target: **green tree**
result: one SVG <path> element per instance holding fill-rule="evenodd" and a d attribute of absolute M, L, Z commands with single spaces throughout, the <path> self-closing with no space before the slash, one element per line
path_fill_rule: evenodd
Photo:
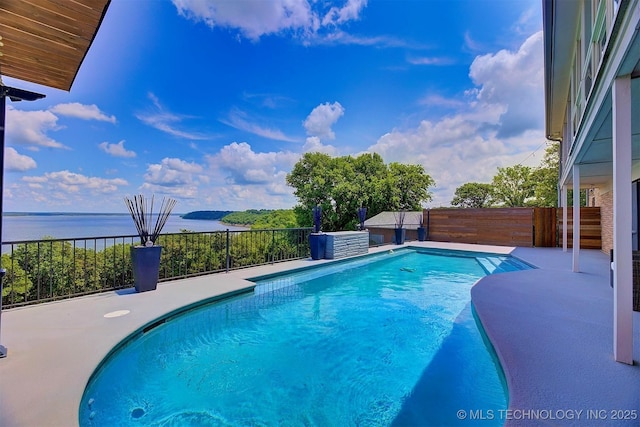
<path fill-rule="evenodd" d="M 29 289 L 27 300 L 52 298 L 56 298 L 101 289 L 100 276 L 100 270 L 105 263 L 102 254 L 93 250 L 76 247 L 68 241 L 61 241 L 45 236 L 42 241 L 31 242 L 19 245 L 12 255 L 13 263 L 26 272 L 27 276 L 33 285 Z"/>
<path fill-rule="evenodd" d="M 287 210 L 276 210 L 264 215 L 259 218 L 252 224 L 251 229 L 268 229 L 291 228 L 295 228 L 299 227 L 297 219 L 294 210 L 291 209 Z"/>
<path fill-rule="evenodd" d="M 585 208 L 586 204 L 587 198 L 586 194 L 588 190 L 584 189 L 585 190 L 580 190 L 580 206 Z M 567 193 L 567 206 L 572 208 L 573 204 L 573 190 L 568 190 Z"/>
<path fill-rule="evenodd" d="M 427 174 L 426 174 L 422 165 L 391 163 L 389 166 L 390 173 L 389 178 L 393 187 L 392 197 L 393 207 L 397 209 L 414 211 L 422 209 L 422 203 L 430 201 L 432 198 L 428 190 L 430 187 L 435 185 L 435 181 Z"/>
<path fill-rule="evenodd" d="M 491 184 L 471 182 L 472 183 L 466 183 L 457 188 L 456 188 L 453 200 L 452 199 L 451 205 L 463 208 L 486 208 L 492 206 L 492 199 L 493 187 Z"/>
<path fill-rule="evenodd" d="M 328 175 L 333 167 L 333 159 L 329 155 L 321 153 L 305 153 L 305 155 L 295 164 L 293 170 L 286 176 L 287 184 L 295 189 L 294 194 L 298 197 L 299 205 L 294 208 L 299 223 L 303 226 L 308 227 L 312 225 L 313 221 L 312 219 L 311 208 L 317 205 L 321 206 L 326 213 L 331 207 L 331 201 L 328 195 L 333 185 L 331 181 L 332 177 Z M 326 214 L 322 226 L 326 229 Z"/>
<path fill-rule="evenodd" d="M 3 280 L 2 298 L 3 304 L 12 304 L 25 302 L 28 295 L 32 287 L 32 281 L 28 275 L 20 265 L 20 264 L 13 259 L 7 254 L 2 254 L 2 258 L 1 262 L 2 266 L 6 271 L 6 274 Z"/>
<path fill-rule="evenodd" d="M 493 188 L 493 196 L 495 201 L 507 207 L 521 207 L 526 206 L 527 200 L 534 196 L 535 186 L 535 182 L 533 178 L 533 168 L 521 165 L 516 165 L 511 167 L 498 168 L 498 172 L 493 178 L 492 184 Z"/>
<path fill-rule="evenodd" d="M 373 216 L 383 211 L 400 209 L 411 210 L 421 208 L 422 203 L 432 200 L 429 188 L 435 183 L 421 165 L 408 165 L 397 163 L 385 164 L 381 156 L 376 153 L 361 155 L 357 157 L 347 156 L 333 158 L 323 153 L 306 153 L 287 176 L 287 182 L 293 189 L 299 203 L 294 209 L 300 226 L 312 226 L 311 209 L 318 204 L 323 209 L 322 226 L 323 230 L 340 230 L 355 229 L 357 222 L 357 209 L 362 206 L 368 207 L 368 216 Z"/>
<path fill-rule="evenodd" d="M 535 183 L 534 198 L 532 204 L 538 207 L 558 207 L 558 185 L 560 165 L 560 144 L 555 142 L 550 142 L 545 150 L 545 154 L 540 166 L 532 171 L 532 178 Z M 581 206 L 586 206 L 586 190 L 580 190 L 580 202 Z M 568 190 L 567 194 L 568 202 L 568 206 L 573 206 L 573 190 Z"/>
<path fill-rule="evenodd" d="M 220 221 L 226 224 L 249 226 L 253 225 L 256 221 L 269 214 L 274 211 L 270 210 L 258 210 L 253 209 L 240 212 L 233 212 L 223 217 Z"/>
<path fill-rule="evenodd" d="M 535 183 L 534 196 L 534 205 L 540 207 L 558 207 L 558 196 L 559 162 L 559 143 L 553 142 L 546 146 L 544 157 L 540 166 L 534 170 L 532 178 Z"/>

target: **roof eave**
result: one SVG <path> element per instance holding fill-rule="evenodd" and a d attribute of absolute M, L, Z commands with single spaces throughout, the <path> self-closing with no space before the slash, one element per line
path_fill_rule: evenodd
<path fill-rule="evenodd" d="M 576 2 L 549 0 L 543 0 L 544 62 L 545 94 L 545 134 L 547 138 L 554 140 L 561 140 L 565 119 L 566 107 L 570 86 L 571 68 L 579 19 L 580 3 Z"/>

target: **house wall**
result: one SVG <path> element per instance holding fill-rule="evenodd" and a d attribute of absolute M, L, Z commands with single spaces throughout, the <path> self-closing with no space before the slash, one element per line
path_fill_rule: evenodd
<path fill-rule="evenodd" d="M 580 12 L 580 22 L 573 52 L 569 53 L 573 57 L 569 91 L 567 102 L 568 106 L 568 112 L 566 125 L 569 131 L 568 135 L 565 135 L 564 142 L 568 145 L 565 150 L 575 141 L 580 124 L 587 109 L 586 106 L 589 102 L 595 82 L 601 68 L 604 63 L 602 54 L 609 38 L 612 33 L 612 29 L 618 8 L 617 3 L 612 0 L 606 0 L 592 1 L 582 1 Z"/>
<path fill-rule="evenodd" d="M 600 206 L 601 218 L 602 251 L 608 254 L 613 247 L 613 191 L 611 190 L 605 192 L 597 191 L 595 197 L 597 206 Z"/>

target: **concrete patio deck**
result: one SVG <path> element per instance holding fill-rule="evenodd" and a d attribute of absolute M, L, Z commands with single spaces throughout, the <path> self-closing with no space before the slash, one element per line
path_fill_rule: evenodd
<path fill-rule="evenodd" d="M 608 257 L 599 251 L 581 251 L 582 273 L 571 273 L 571 254 L 557 249 L 537 249 L 494 247 L 426 242 L 412 242 L 410 246 L 419 246 L 510 253 L 540 268 L 534 270 L 486 276 L 472 288 L 472 298 L 478 314 L 501 359 L 509 387 L 511 412 L 493 415 L 504 419 L 508 425 L 640 425 L 640 367 L 615 363 L 612 357 L 612 291 L 609 285 Z M 153 292 L 139 294 L 126 290 L 4 311 L 2 315 L 2 342 L 9 350 L 8 358 L 0 359 L 0 426 L 70 426 L 78 424 L 78 407 L 87 381 L 104 356 L 121 340 L 162 315 L 202 300 L 252 287 L 246 278 L 332 261 L 299 260 L 291 262 L 163 283 Z M 635 358 L 640 354 L 640 317 L 634 312 Z M 128 314 L 117 317 L 103 316 L 121 310 L 129 310 Z M 468 411 L 468 425 L 482 425 L 482 421 L 472 419 Z M 635 419 L 611 421 L 616 415 L 633 417 L 635 412 Z M 389 246 L 370 250 L 371 252 L 390 250 Z M 460 408 L 469 411 L 480 411 L 484 408 Z"/>

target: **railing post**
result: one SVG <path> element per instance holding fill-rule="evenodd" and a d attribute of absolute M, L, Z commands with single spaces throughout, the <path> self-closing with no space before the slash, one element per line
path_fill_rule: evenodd
<path fill-rule="evenodd" d="M 274 264 L 275 262 L 275 230 L 272 230 L 272 243 L 271 264 Z"/>
<path fill-rule="evenodd" d="M 228 274 L 230 267 L 230 238 L 229 229 L 226 229 L 226 271 Z"/>
<path fill-rule="evenodd" d="M 3 280 L 6 273 L 6 269 L 0 268 L 0 335 L 1 333 L 1 326 L 2 306 L 2 302 L 3 284 Z M 0 340 L 0 358 L 5 358 L 7 355 L 7 348 L 2 345 L 1 343 L 1 339 Z M 1 338 L 1 334 L 0 337 Z"/>

